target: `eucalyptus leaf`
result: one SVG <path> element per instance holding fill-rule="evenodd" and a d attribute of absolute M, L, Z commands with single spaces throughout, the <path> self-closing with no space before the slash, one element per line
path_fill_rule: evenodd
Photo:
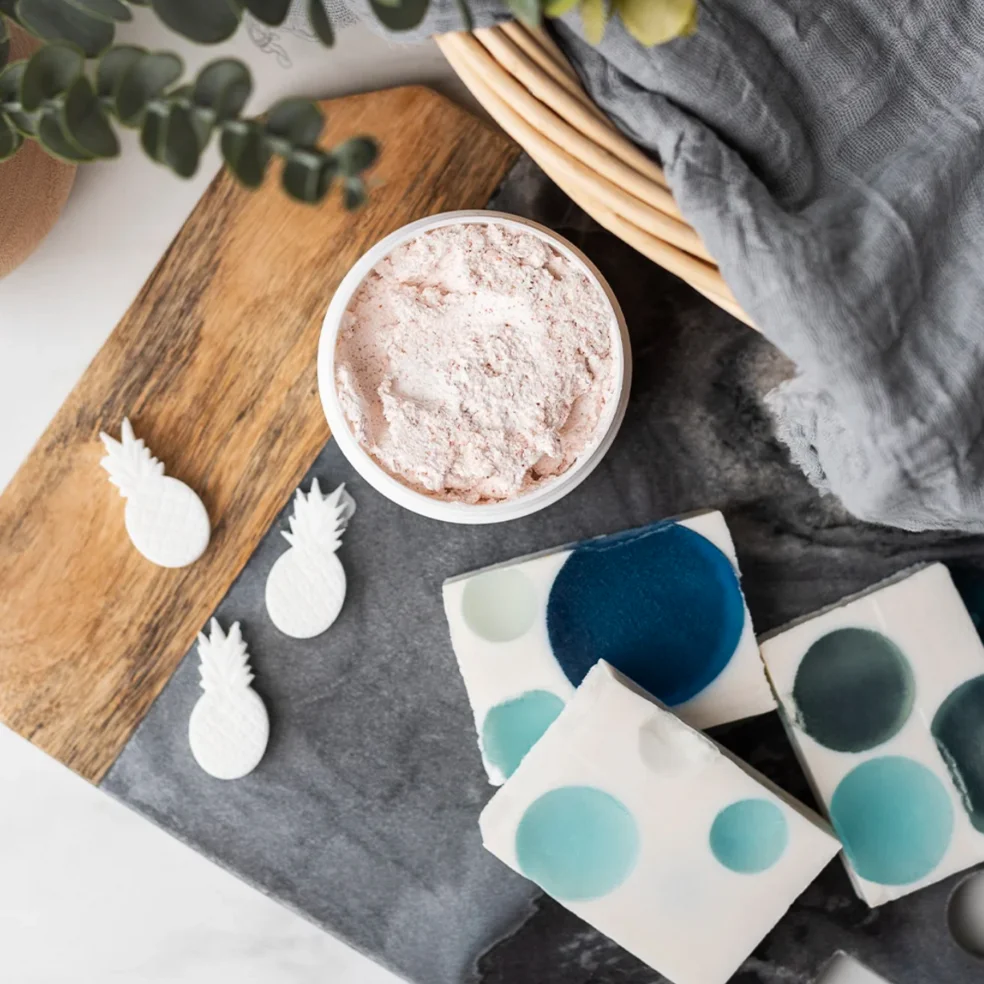
<path fill-rule="evenodd" d="M 181 60 L 174 54 L 167 52 L 147 53 L 134 62 L 123 74 L 117 87 L 116 102 L 117 115 L 122 123 L 129 126 L 139 125 L 141 116 L 149 102 L 157 97 L 182 75 L 183 67 Z"/>
<path fill-rule="evenodd" d="M 517 19 L 528 25 L 536 27 L 540 25 L 541 21 L 541 8 L 539 0 L 508 0 L 508 6 L 511 12 L 515 15 Z"/>
<path fill-rule="evenodd" d="M 584 36 L 587 41 L 593 45 L 599 44 L 603 38 L 610 13 L 606 0 L 581 0 L 580 11 Z"/>
<path fill-rule="evenodd" d="M 10 36 L 6 18 L 0 15 L 0 69 L 5 66 L 9 58 L 10 42 Z"/>
<path fill-rule="evenodd" d="M 199 72 L 194 85 L 192 99 L 196 106 L 212 111 L 216 122 L 237 117 L 242 111 L 252 92 L 252 80 L 248 68 L 241 62 L 235 59 L 219 59 L 208 64 Z"/>
<path fill-rule="evenodd" d="M 114 35 L 114 25 L 107 20 L 94 16 L 65 0 L 17 0 L 16 9 L 17 19 L 32 33 L 41 38 L 51 41 L 66 41 L 76 45 L 89 57 L 95 57 L 111 45 Z"/>
<path fill-rule="evenodd" d="M 151 0 L 154 11 L 167 26 L 190 40 L 204 44 L 218 43 L 229 38 L 238 29 L 242 14 L 242 5 L 236 0 Z"/>
<path fill-rule="evenodd" d="M 324 126 L 324 117 L 316 105 L 309 100 L 298 98 L 291 98 L 279 102 L 272 107 L 266 118 L 265 127 L 269 134 L 286 140 L 295 147 L 310 148 L 316 145 Z"/>
<path fill-rule="evenodd" d="M 93 160 L 93 156 L 73 142 L 65 131 L 58 110 L 53 108 L 47 108 L 41 115 L 38 130 L 38 138 L 41 144 L 48 153 L 60 159 L 75 163 L 87 162 Z"/>
<path fill-rule="evenodd" d="M 550 18 L 559 18 L 578 6 L 579 0 L 546 0 L 544 11 L 545 15 Z"/>
<path fill-rule="evenodd" d="M 45 101 L 62 95 L 82 73 L 84 68 L 84 58 L 82 52 L 77 48 L 65 43 L 51 43 L 38 49 L 27 62 L 21 83 L 21 104 L 25 111 L 32 112 L 40 108 Z"/>
<path fill-rule="evenodd" d="M 112 99 L 115 106 L 115 99 L 118 87 L 123 76 L 136 61 L 147 53 L 145 49 L 133 46 L 120 45 L 112 47 L 99 59 L 96 80 L 96 91 L 100 98 Z"/>
<path fill-rule="evenodd" d="M 403 31 L 410 30 L 418 26 L 423 20 L 429 5 L 429 0 L 402 0 L 399 4 L 391 6 L 378 0 L 370 0 L 370 5 L 376 17 L 387 29 L 394 31 Z"/>
<path fill-rule="evenodd" d="M 244 0 L 245 7 L 251 14 L 263 23 L 273 26 L 279 26 L 285 19 L 291 4 L 291 0 Z"/>
<path fill-rule="evenodd" d="M 631 35 L 642 44 L 648 47 L 664 43 L 682 35 L 692 33 L 697 13 L 697 0 L 616 0 L 617 9 L 626 28 Z"/>
<path fill-rule="evenodd" d="M 355 176 L 372 165 L 378 157 L 378 146 L 372 138 L 362 136 L 349 139 L 334 149 L 332 155 L 341 173 L 347 176 Z"/>
<path fill-rule="evenodd" d="M 335 37 L 334 30 L 327 12 L 321 0 L 308 0 L 308 12 L 311 28 L 325 46 L 330 47 L 334 45 Z"/>
<path fill-rule="evenodd" d="M 127 22 L 132 20 L 132 13 L 127 5 L 119 0 L 66 0 L 69 4 L 93 16 L 111 23 L 116 22 Z"/>
<path fill-rule="evenodd" d="M 0 162 L 4 161 L 13 156 L 20 148 L 23 142 L 23 136 L 13 125 L 13 124 L 0 113 Z"/>
<path fill-rule="evenodd" d="M 98 99 L 88 78 L 83 75 L 76 79 L 66 94 L 62 112 L 63 129 L 76 144 L 93 156 L 99 158 L 107 158 L 116 157 L 119 153 L 119 142 L 107 118 L 104 114 Z"/>
<path fill-rule="evenodd" d="M 247 187 L 255 188 L 262 184 L 271 155 L 260 125 L 254 121 L 232 121 L 223 126 L 220 144 L 223 157 L 238 179 Z"/>
<path fill-rule="evenodd" d="M 293 198 L 304 203 L 314 203 L 322 200 L 329 188 L 335 172 L 328 162 L 326 155 L 319 151 L 303 149 L 289 155 L 286 160 L 282 178 L 283 189 Z"/>
<path fill-rule="evenodd" d="M 17 61 L 8 65 L 0 71 L 0 107 L 7 104 L 21 106 L 21 88 L 23 76 L 27 66 L 27 61 Z"/>
<path fill-rule="evenodd" d="M 171 105 L 165 136 L 165 160 L 172 170 L 181 177 L 190 178 L 197 170 L 201 150 L 196 131 L 192 122 L 190 110 L 183 105 Z"/>
<path fill-rule="evenodd" d="M 166 133 L 169 109 L 166 105 L 153 105 L 148 107 L 144 115 L 141 127 L 140 140 L 142 148 L 149 157 L 159 163 L 165 163 Z"/>
<path fill-rule="evenodd" d="M 345 182 L 343 192 L 343 201 L 344 207 L 348 210 L 353 210 L 362 206 L 365 202 L 367 197 L 365 185 L 361 178 L 348 178 Z"/>

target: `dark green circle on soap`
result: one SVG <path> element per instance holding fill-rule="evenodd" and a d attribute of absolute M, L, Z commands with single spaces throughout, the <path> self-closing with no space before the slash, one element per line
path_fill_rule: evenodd
<path fill-rule="evenodd" d="M 915 684 L 909 662 L 896 644 L 878 631 L 860 628 L 840 628 L 815 641 L 803 658 L 797 671 L 792 694 L 800 727 L 820 745 L 839 752 L 862 752 L 884 743 L 899 732 L 911 714 L 915 695 Z"/>
<path fill-rule="evenodd" d="M 933 736 L 956 785 L 962 792 L 962 800 L 974 827 L 979 831 L 984 832 L 984 733 L 984 676 L 979 676 L 964 683 L 952 691 L 936 712 L 931 727 Z"/>

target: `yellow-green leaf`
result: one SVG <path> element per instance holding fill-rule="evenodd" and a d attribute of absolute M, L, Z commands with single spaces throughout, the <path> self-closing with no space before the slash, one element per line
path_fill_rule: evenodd
<path fill-rule="evenodd" d="M 604 36 L 606 24 L 609 16 L 607 0 L 582 0 L 580 9 L 583 31 L 586 40 L 593 45 L 599 44 Z"/>
<path fill-rule="evenodd" d="M 661 44 L 680 36 L 692 33 L 696 26 L 697 8 L 696 0 L 616 0 L 619 13 L 626 28 L 634 38 L 647 47 Z"/>
<path fill-rule="evenodd" d="M 577 6 L 579 0 L 547 0 L 544 9 L 545 15 L 550 18 L 557 18 L 561 17 Z"/>

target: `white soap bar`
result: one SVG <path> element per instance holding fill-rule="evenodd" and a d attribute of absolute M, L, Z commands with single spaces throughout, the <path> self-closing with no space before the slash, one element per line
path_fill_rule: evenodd
<path fill-rule="evenodd" d="M 480 822 L 485 848 L 675 984 L 724 984 L 840 848 L 823 821 L 646 696 L 603 661 L 592 670 L 565 709 L 483 811 Z"/>
<path fill-rule="evenodd" d="M 718 511 L 676 521 L 667 521 L 548 552 L 445 582 L 444 601 L 452 642 L 471 705 L 490 782 L 501 784 L 556 716 L 595 661 L 603 658 L 677 712 L 688 724 L 701 729 L 773 710 L 776 705 L 762 666 L 751 621 L 740 587 L 737 560 L 728 527 Z"/>
<path fill-rule="evenodd" d="M 859 896 L 873 907 L 895 899 L 984 860 L 984 694 L 984 648 L 946 568 L 938 563 L 798 623 L 762 641 L 762 653 L 781 703 L 782 713 L 798 755 L 844 846 L 848 872 Z"/>

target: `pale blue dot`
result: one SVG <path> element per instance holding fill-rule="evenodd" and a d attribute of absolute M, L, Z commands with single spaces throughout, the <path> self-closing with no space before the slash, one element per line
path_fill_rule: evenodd
<path fill-rule="evenodd" d="M 779 860 L 787 848 L 789 840 L 788 822 L 782 810 L 774 802 L 764 799 L 746 799 L 732 804 L 720 811 L 713 822 L 710 833 L 710 847 L 716 859 L 726 868 L 742 874 L 755 874 L 768 870 Z"/>
<path fill-rule="evenodd" d="M 540 610 L 540 602 L 535 585 L 524 572 L 516 568 L 501 568 L 478 575 L 469 580 L 465 587 L 462 598 L 462 614 L 466 623 L 475 634 L 486 640 L 499 643 L 512 641 L 522 636 L 534 625 Z"/>
<path fill-rule="evenodd" d="M 485 717 L 482 727 L 482 747 L 487 759 L 507 777 L 513 773 L 527 753 L 540 738 L 560 713 L 565 703 L 555 694 L 542 690 L 534 690 L 494 706 Z"/>
<path fill-rule="evenodd" d="M 832 797 L 829 810 L 832 822 L 854 869 L 864 879 L 883 885 L 905 885 L 922 879 L 936 868 L 950 845 L 954 821 L 952 803 L 941 781 L 926 767 L 906 757 L 892 756 L 871 759 L 856 767 L 840 782 Z"/>
<path fill-rule="evenodd" d="M 515 844 L 520 870 L 551 896 L 562 901 L 580 901 L 599 898 L 612 892 L 626 879 L 635 866 L 639 852 L 639 835 L 636 821 L 626 806 L 607 792 L 588 786 L 565 786 L 546 792 L 529 806 L 518 825 Z"/>

